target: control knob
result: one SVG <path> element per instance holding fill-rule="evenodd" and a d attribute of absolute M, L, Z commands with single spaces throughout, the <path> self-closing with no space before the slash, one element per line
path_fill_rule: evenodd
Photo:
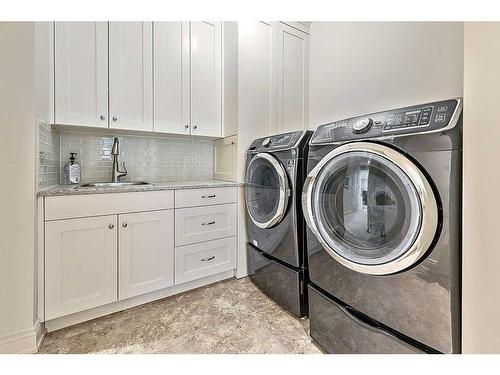
<path fill-rule="evenodd" d="M 352 127 L 354 133 L 359 134 L 365 133 L 369 131 L 373 123 L 372 119 L 368 118 L 361 118 L 354 123 Z"/>

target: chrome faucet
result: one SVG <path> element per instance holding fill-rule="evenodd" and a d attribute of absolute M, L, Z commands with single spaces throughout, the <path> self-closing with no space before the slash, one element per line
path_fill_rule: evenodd
<path fill-rule="evenodd" d="M 128 175 L 127 174 L 127 172 L 124 161 L 123 164 L 123 171 L 119 170 L 119 164 L 118 160 L 119 152 L 119 142 L 118 138 L 114 138 L 114 141 L 111 153 L 113 156 L 112 177 L 112 182 L 114 183 L 119 182 L 120 177 Z"/>

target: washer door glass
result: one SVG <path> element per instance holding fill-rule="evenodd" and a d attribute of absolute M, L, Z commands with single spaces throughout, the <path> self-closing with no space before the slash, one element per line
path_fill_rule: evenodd
<path fill-rule="evenodd" d="M 415 187 L 410 179 L 400 167 L 380 155 L 364 151 L 351 151 L 336 156 L 323 166 L 317 177 L 313 190 L 311 207 L 319 233 L 330 248 L 341 257 L 351 262 L 364 265 L 378 265 L 390 262 L 398 258 L 410 248 L 419 234 L 421 223 L 421 206 L 419 197 Z"/>
<path fill-rule="evenodd" d="M 262 153 L 254 156 L 247 169 L 245 193 L 246 204 L 249 216 L 256 225 L 262 228 L 268 228 L 276 224 L 281 220 L 285 213 L 287 204 L 288 182 L 284 169 L 277 159 L 269 154 Z"/>

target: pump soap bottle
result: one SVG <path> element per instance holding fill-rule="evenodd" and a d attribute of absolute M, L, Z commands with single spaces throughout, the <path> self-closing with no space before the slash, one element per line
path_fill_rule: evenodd
<path fill-rule="evenodd" d="M 76 153 L 70 153 L 70 160 L 65 166 L 65 174 L 66 180 L 68 184 L 76 184 L 80 183 L 81 171 L 81 169 L 79 164 L 75 162 L 75 156 L 73 156 L 78 154 Z"/>

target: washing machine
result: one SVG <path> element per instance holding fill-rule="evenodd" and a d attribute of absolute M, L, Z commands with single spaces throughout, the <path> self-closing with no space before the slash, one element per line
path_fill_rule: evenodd
<path fill-rule="evenodd" d="M 247 211 L 246 223 L 247 227 L 247 256 L 250 278 L 262 291 L 295 316 L 302 317 L 307 315 L 307 259 L 305 235 L 306 226 L 301 207 L 301 194 L 306 172 L 307 147 L 312 131 L 296 131 L 255 140 L 248 149 L 247 156 L 245 186 L 245 199 Z"/>
<path fill-rule="evenodd" d="M 307 225 L 307 244 L 310 281 L 309 288 L 310 336 L 328 353 L 459 353 L 461 349 L 461 220 L 462 150 L 462 98 L 395 109 L 330 123 L 318 127 L 310 141 L 308 160 L 308 174 L 303 188 L 302 203 Z"/>

